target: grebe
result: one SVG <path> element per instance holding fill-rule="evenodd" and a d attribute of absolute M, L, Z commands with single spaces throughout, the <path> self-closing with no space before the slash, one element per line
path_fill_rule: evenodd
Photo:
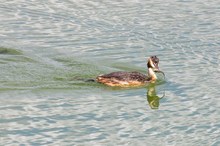
<path fill-rule="evenodd" d="M 114 87 L 114 86 L 121 87 L 141 86 L 142 86 L 148 83 L 154 83 L 157 79 L 156 73 L 154 72 L 160 72 L 164 74 L 163 72 L 159 70 L 159 65 L 158 67 L 159 62 L 159 58 L 156 57 L 158 56 L 152 56 L 147 60 L 148 74 L 146 75 L 142 74 L 138 72 L 121 72 L 123 71 L 108 73 L 110 74 L 99 75 L 96 79 L 97 82 L 102 83 L 106 85 Z"/>

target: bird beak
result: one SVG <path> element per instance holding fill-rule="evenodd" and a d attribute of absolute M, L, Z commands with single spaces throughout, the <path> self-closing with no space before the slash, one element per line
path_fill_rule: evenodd
<path fill-rule="evenodd" d="M 161 73 L 165 76 L 164 72 L 159 69 L 158 63 L 153 63 L 154 67 L 154 72 L 156 72 Z"/>
<path fill-rule="evenodd" d="M 158 64 L 159 63 L 153 63 L 154 65 L 154 70 L 155 72 L 160 71 Z"/>

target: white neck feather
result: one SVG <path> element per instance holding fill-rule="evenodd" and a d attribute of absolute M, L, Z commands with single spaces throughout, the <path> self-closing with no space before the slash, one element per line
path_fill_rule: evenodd
<path fill-rule="evenodd" d="M 152 80 L 156 80 L 157 78 L 157 77 L 155 73 L 152 68 L 148 68 L 148 75 L 151 79 Z"/>

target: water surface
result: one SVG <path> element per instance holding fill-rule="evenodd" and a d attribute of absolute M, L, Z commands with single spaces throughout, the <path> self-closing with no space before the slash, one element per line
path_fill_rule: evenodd
<path fill-rule="evenodd" d="M 172 1 L 168 0 L 144 1 L 140 0 L 118 1 L 52 0 L 46 1 L 40 0 L 24 1 L 26 0 L 9 1 L 3 0 L 0 6 L 0 47 L 0 145 L 115 145 L 175 145 L 190 146 L 210 145 L 215 146 L 220 145 L 220 115 L 220 103 L 219 92 L 220 82 L 220 52 L 219 47 L 220 43 L 220 3 L 216 1 L 198 1 L 182 0 Z M 96 83 L 84 82 L 84 79 L 94 78 L 99 74 L 115 71 L 133 71 L 146 72 L 146 58 L 151 55 L 157 55 L 160 59 L 160 68 L 166 73 L 166 82 L 155 86 L 130 89 L 118 89 L 106 87 Z M 160 98 L 165 92 L 165 97 Z"/>

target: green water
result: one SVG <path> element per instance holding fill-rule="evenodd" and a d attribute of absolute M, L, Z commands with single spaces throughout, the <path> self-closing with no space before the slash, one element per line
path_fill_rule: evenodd
<path fill-rule="evenodd" d="M 216 146 L 220 145 L 220 109 L 220 81 L 220 51 L 219 47 L 220 21 L 220 10 L 218 1 L 143 1 L 139 0 L 121 1 L 70 1 L 66 0 L 62 1 L 3 1 L 0 6 L 0 96 L 0 145 L 78 145 L 82 146 L 89 145 L 101 146 L 106 145 L 156 145 L 197 146 L 205 145 Z M 88 79 L 94 79 L 97 75 L 117 71 L 135 71 L 146 73 L 147 56 L 156 55 L 160 58 L 160 68 L 166 75 L 166 81 L 158 84 L 137 88 L 112 88 L 93 82 L 84 82 Z"/>

